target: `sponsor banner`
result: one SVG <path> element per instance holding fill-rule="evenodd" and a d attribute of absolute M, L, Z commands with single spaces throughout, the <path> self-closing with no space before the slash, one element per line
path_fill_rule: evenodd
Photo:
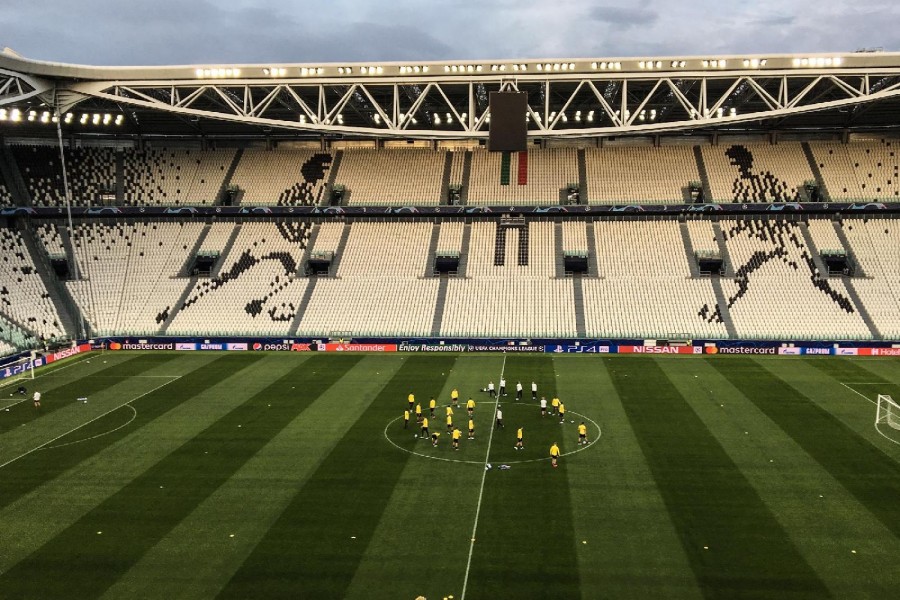
<path fill-rule="evenodd" d="M 435 344 L 424 343 L 418 344 L 406 342 L 401 342 L 398 346 L 398 351 L 403 352 L 467 352 L 470 345 L 458 343 L 441 344 L 433 343 Z"/>
<path fill-rule="evenodd" d="M 127 343 L 111 342 L 109 346 L 109 350 L 175 350 L 175 343 Z"/>
<path fill-rule="evenodd" d="M 900 348 L 872 348 L 872 355 L 883 356 L 900 356 Z"/>
<path fill-rule="evenodd" d="M 318 344 L 317 351 L 334 352 L 398 352 L 398 344 L 381 344 L 373 343 L 369 344 L 355 343 L 349 343 L 345 344 L 339 343 L 328 343 L 324 344 Z"/>
<path fill-rule="evenodd" d="M 807 347 L 809 348 L 804 348 L 804 355 L 829 355 L 833 354 L 833 349 L 831 348 Z"/>
<path fill-rule="evenodd" d="M 608 345 L 604 345 L 588 344 L 584 345 L 564 344 L 550 345 L 545 346 L 545 351 L 549 353 L 597 353 L 606 354 L 615 352 L 615 347 Z"/>
<path fill-rule="evenodd" d="M 801 355 L 803 349 L 799 347 L 779 347 L 778 350 L 778 355 Z"/>
<path fill-rule="evenodd" d="M 251 349 L 255 351 L 291 351 L 293 344 L 287 343 L 269 343 L 255 342 L 251 344 Z"/>
<path fill-rule="evenodd" d="M 228 351 L 248 351 L 248 343 L 226 343 L 224 348 Z"/>
<path fill-rule="evenodd" d="M 27 361 L 20 364 L 10 365 L 0 369 L 0 379 L 3 379 L 17 376 L 44 365 L 44 359 L 40 358 L 37 358 L 33 361 Z"/>
<path fill-rule="evenodd" d="M 718 354 L 758 355 L 777 355 L 779 348 L 773 347 L 743 346 L 720 346 L 716 348 Z M 715 352 L 707 352 L 710 353 L 717 353 Z"/>
<path fill-rule="evenodd" d="M 291 345 L 290 351 L 295 352 L 304 352 L 313 351 L 313 344 L 299 343 L 295 343 Z"/>
<path fill-rule="evenodd" d="M 861 353 L 859 348 L 841 348 L 839 347 L 835 349 L 835 354 L 839 356 L 855 356 Z"/>
<path fill-rule="evenodd" d="M 175 344 L 175 350 L 182 351 L 193 351 L 197 350 L 197 344 L 192 343 L 179 342 Z"/>
<path fill-rule="evenodd" d="M 225 344 L 221 343 L 200 343 L 198 346 L 199 350 L 204 351 L 220 351 L 225 350 Z"/>
<path fill-rule="evenodd" d="M 510 345 L 488 344 L 484 345 L 476 344 L 468 345 L 467 352 L 523 352 L 527 353 L 536 352 L 542 353 L 545 352 L 545 345 Z"/>
<path fill-rule="evenodd" d="M 617 353 L 626 354 L 703 354 L 703 348 L 698 346 L 639 346 L 626 345 L 622 346 L 618 346 Z"/>
<path fill-rule="evenodd" d="M 91 348 L 90 344 L 79 344 L 81 345 L 59 351 L 46 356 L 46 363 L 48 364 L 80 353 L 89 351 Z"/>

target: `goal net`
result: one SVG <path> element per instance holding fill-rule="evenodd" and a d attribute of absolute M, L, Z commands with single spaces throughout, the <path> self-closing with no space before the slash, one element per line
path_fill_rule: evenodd
<path fill-rule="evenodd" d="M 0 388 L 5 389 L 9 387 L 15 387 L 20 384 L 26 379 L 34 379 L 34 368 L 35 356 L 33 351 L 30 356 L 23 357 L 13 362 L 0 366 Z"/>
<path fill-rule="evenodd" d="M 900 405 L 888 395 L 879 395 L 878 398 L 875 425 L 886 424 L 895 429 L 900 430 Z"/>

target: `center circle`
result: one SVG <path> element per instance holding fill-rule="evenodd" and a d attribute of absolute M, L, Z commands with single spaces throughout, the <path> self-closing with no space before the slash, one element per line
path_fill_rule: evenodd
<path fill-rule="evenodd" d="M 389 431 L 392 425 L 402 420 L 402 415 L 387 422 L 383 432 L 385 439 L 398 450 L 411 454 L 418 457 L 446 462 L 484 466 L 487 462 L 483 459 L 477 460 L 457 459 L 433 455 L 403 447 L 391 438 Z M 565 415 L 579 417 L 584 422 L 591 425 L 596 432 L 596 436 L 593 436 L 587 444 L 580 446 L 576 449 L 560 454 L 560 457 L 570 456 L 586 450 L 595 445 L 602 435 L 601 429 L 598 423 L 592 419 L 578 412 L 569 410 Z M 502 464 L 520 464 L 544 461 L 550 461 L 549 456 L 519 460 L 505 460 Z M 540 409 L 539 405 L 531 403 L 506 402 L 503 409 L 505 413 L 509 407 Z M 557 423 L 558 415 L 550 415 L 548 406 L 548 414 L 550 422 Z M 411 419 L 412 426 L 417 429 L 418 425 Z M 444 404 L 436 408 L 444 408 L 450 405 Z M 492 411 L 492 417 L 496 415 L 496 411 Z M 493 429 L 494 425 L 492 421 L 490 425 Z M 402 431 L 409 432 L 408 428 Z M 446 433 L 441 431 L 442 436 Z M 424 440 L 430 442 L 430 439 Z"/>

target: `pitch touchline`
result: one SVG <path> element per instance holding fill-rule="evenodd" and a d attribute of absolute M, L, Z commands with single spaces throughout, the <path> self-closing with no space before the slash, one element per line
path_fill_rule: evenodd
<path fill-rule="evenodd" d="M 56 368 L 44 373 L 37 374 L 32 381 L 42 377 L 46 377 L 51 376 L 57 372 L 78 364 L 91 356 L 88 354 L 69 364 Z M 28 400 L 30 398 L 26 398 L 6 406 L 0 407 L 0 411 L 10 408 Z M 6 384 L 0 384 L 0 390 L 8 385 L 11 385 L 15 382 L 11 381 Z"/>
<path fill-rule="evenodd" d="M 36 451 L 41 449 L 59 439 L 82 428 L 83 427 L 103 417 L 118 409 L 131 403 L 181 378 L 183 376 L 171 376 L 173 379 L 150 390 L 97 416 L 92 419 L 69 430 L 12 459 L 0 464 L 0 469 Z"/>
<path fill-rule="evenodd" d="M 468 556 L 467 563 L 461 595 L 461 600 L 465 600 L 467 585 L 471 564 L 473 554 L 480 511 L 487 470 L 486 468 L 489 458 L 493 434 L 495 429 L 494 422 L 496 419 L 496 413 L 499 402 L 499 395 L 496 395 L 492 417 L 489 423 L 490 431 L 484 464 L 476 509 L 476 513 L 471 538 Z M 504 379 L 505 365 L 507 356 L 504 352 L 501 368 L 500 379 Z"/>

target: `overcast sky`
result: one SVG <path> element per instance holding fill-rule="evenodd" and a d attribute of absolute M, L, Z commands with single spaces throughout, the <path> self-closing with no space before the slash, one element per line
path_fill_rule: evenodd
<path fill-rule="evenodd" d="M 688 3 L 657 0 L 453 0 L 279 0 L 78 0 L 9 0 L 0 12 L 0 43 L 29 58 L 61 62 L 107 65 L 449 60 L 458 59 L 572 58 L 802 52 L 846 52 L 865 47 L 882 47 L 890 52 L 900 49 L 900 3 L 895 0 L 740 0 L 694 0 Z"/>

